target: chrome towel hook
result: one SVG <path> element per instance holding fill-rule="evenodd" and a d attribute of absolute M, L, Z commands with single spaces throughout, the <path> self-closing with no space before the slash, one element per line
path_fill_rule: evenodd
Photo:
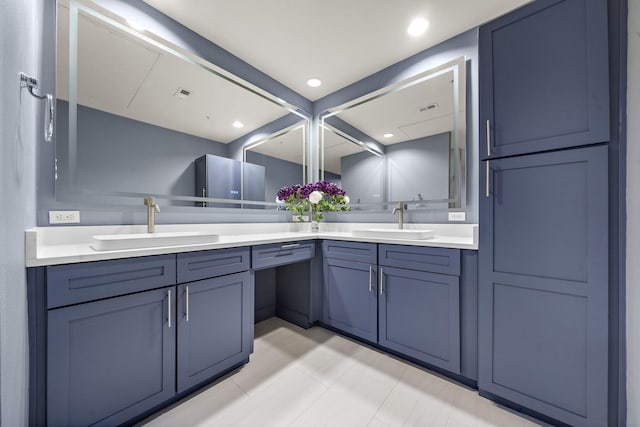
<path fill-rule="evenodd" d="M 44 138 L 46 142 L 51 142 L 53 134 L 54 122 L 54 102 L 52 94 L 38 95 L 33 90 L 38 88 L 38 80 L 21 72 L 20 75 L 20 87 L 26 87 L 31 95 L 40 100 L 46 100 L 44 131 Z"/>

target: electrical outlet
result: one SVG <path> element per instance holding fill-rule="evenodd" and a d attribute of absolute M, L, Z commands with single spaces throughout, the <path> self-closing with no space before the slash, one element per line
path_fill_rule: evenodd
<path fill-rule="evenodd" d="M 49 211 L 49 224 L 73 224 L 80 223 L 80 215 L 79 211 Z"/>
<path fill-rule="evenodd" d="M 466 212 L 462 211 L 463 212 L 448 212 L 448 220 L 451 221 L 465 221 L 466 219 Z"/>

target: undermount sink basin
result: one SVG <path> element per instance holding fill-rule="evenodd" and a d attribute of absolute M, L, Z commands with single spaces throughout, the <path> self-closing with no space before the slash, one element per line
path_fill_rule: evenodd
<path fill-rule="evenodd" d="M 351 235 L 359 237 L 371 237 L 395 239 L 424 240 L 435 238 L 435 234 L 433 230 L 423 230 L 401 229 L 364 229 L 362 230 L 353 230 Z"/>
<path fill-rule="evenodd" d="M 167 246 L 174 246 L 213 243 L 218 240 L 219 235 L 214 233 L 199 232 L 175 232 L 153 233 L 129 234 L 99 235 L 92 236 L 94 243 L 90 246 L 97 251 L 118 250 L 147 248 Z"/>

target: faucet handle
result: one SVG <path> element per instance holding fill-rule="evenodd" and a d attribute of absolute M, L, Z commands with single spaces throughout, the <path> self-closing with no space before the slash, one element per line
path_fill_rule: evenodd
<path fill-rule="evenodd" d="M 393 209 L 392 213 L 394 214 L 399 211 L 403 210 L 407 208 L 407 206 L 406 204 L 402 202 L 398 202 L 393 208 Z"/>
<path fill-rule="evenodd" d="M 155 209 L 155 211 L 159 213 L 160 212 L 160 208 L 158 204 L 156 203 L 154 198 L 150 196 L 144 198 L 144 205 L 149 207 Z"/>

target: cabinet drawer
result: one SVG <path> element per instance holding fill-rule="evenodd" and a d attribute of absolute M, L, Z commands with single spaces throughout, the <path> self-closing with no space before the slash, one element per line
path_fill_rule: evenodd
<path fill-rule="evenodd" d="M 404 268 L 414 270 L 460 276 L 460 250 L 458 249 L 393 245 L 379 244 L 379 265 L 386 266 Z"/>
<path fill-rule="evenodd" d="M 177 277 L 178 283 L 182 283 L 235 273 L 248 270 L 250 269 L 249 247 L 244 247 L 184 253 L 178 254 L 177 259 Z"/>
<path fill-rule="evenodd" d="M 126 294 L 176 284 L 176 268 L 175 255 L 160 255 L 155 256 L 92 262 L 76 264 L 52 266 L 47 267 L 47 308 L 53 308 Z"/>
<path fill-rule="evenodd" d="M 328 240 L 323 242 L 323 254 L 325 258 L 331 258 L 344 260 L 361 262 L 369 264 L 377 264 L 377 244 L 373 243 L 368 243 L 344 241 L 336 241 Z"/>
<path fill-rule="evenodd" d="M 289 242 L 256 246 L 252 246 L 252 265 L 253 269 L 258 269 L 287 264 L 310 259 L 315 255 L 315 240 L 302 242 Z"/>

